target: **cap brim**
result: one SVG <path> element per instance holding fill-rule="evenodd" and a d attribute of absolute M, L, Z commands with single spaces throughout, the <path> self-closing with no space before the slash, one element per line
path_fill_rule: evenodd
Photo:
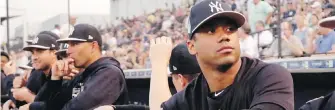
<path fill-rule="evenodd" d="M 224 11 L 222 12 L 216 13 L 210 16 L 209 16 L 199 23 L 192 31 L 193 34 L 194 32 L 194 31 L 198 29 L 200 26 L 209 21 L 215 18 L 222 17 L 227 17 L 233 19 L 231 20 L 235 20 L 238 26 L 238 28 L 242 26 L 242 24 L 243 26 L 246 20 L 245 16 L 240 13 L 233 11 Z"/>
<path fill-rule="evenodd" d="M 335 28 L 335 16 L 331 16 L 333 17 L 328 17 L 324 19 L 322 19 L 319 23 L 319 24 L 321 27 L 330 28 Z"/>
<path fill-rule="evenodd" d="M 31 67 L 26 65 L 24 66 L 19 66 L 20 69 L 34 69 Z"/>
<path fill-rule="evenodd" d="M 56 52 L 57 56 L 58 55 L 62 53 L 68 51 L 65 49 L 63 49 Z"/>
<path fill-rule="evenodd" d="M 88 41 L 84 39 L 72 38 L 63 38 L 65 39 L 60 39 L 56 41 L 59 43 L 65 43 L 71 41 L 78 41 L 83 42 Z"/>
<path fill-rule="evenodd" d="M 38 45 L 28 45 L 28 46 L 23 48 L 23 50 L 28 51 L 29 51 L 34 48 L 42 49 L 46 49 L 46 50 L 51 48 L 49 47 Z"/>

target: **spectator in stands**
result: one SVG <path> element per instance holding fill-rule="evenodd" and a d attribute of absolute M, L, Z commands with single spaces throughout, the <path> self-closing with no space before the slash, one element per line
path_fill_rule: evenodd
<path fill-rule="evenodd" d="M 60 29 L 61 29 L 59 25 L 57 24 L 55 24 L 54 29 L 50 31 L 52 32 L 58 36 L 60 36 L 62 34 Z"/>
<path fill-rule="evenodd" d="M 281 37 L 281 55 L 284 57 L 299 57 L 303 55 L 304 51 L 303 46 L 300 39 L 293 35 L 292 29 L 292 25 L 289 22 L 285 21 L 281 23 L 281 28 L 282 32 Z M 278 39 L 276 39 L 269 49 L 265 50 L 264 54 L 266 58 L 267 57 L 277 57 L 279 56 L 278 49 Z"/>
<path fill-rule="evenodd" d="M 265 47 L 270 46 L 274 39 L 273 35 L 271 31 L 267 29 L 265 29 L 265 23 L 262 21 L 258 21 L 256 24 L 256 29 L 257 33 L 254 36 L 255 39 L 258 46 L 261 47 Z"/>
<path fill-rule="evenodd" d="M 311 16 L 309 28 L 311 28 L 312 31 L 315 31 L 317 29 L 319 20 L 318 16 L 316 14 L 312 14 Z"/>
<path fill-rule="evenodd" d="M 134 50 L 128 50 L 127 53 L 128 56 L 127 61 L 129 63 L 133 66 L 131 67 L 128 68 L 130 69 L 139 69 L 143 68 L 142 65 L 139 64 L 139 58 Z"/>
<path fill-rule="evenodd" d="M 250 25 L 251 31 L 251 32 L 255 32 L 256 30 L 256 25 L 257 21 L 262 21 L 266 24 L 265 27 L 268 28 L 268 26 L 271 22 L 272 15 L 274 10 L 272 6 L 271 8 L 271 5 L 265 1 L 259 0 L 248 0 L 248 21 Z"/>
<path fill-rule="evenodd" d="M 259 54 L 258 56 L 258 49 L 256 39 L 255 41 L 251 35 L 250 37 L 250 31 L 251 31 L 248 25 L 243 25 L 241 29 L 240 27 L 238 31 L 238 35 L 240 38 L 240 44 L 241 56 L 244 57 L 254 58 L 258 58 Z"/>
<path fill-rule="evenodd" d="M 68 37 L 71 32 L 72 34 L 72 32 L 74 29 L 74 27 L 77 21 L 77 17 L 73 16 L 70 16 L 70 23 L 69 24 L 65 24 L 61 25 L 61 33 L 60 38 L 67 38 Z"/>
<path fill-rule="evenodd" d="M 309 46 L 309 49 L 311 53 L 315 53 L 322 54 L 326 53 L 331 50 L 332 50 L 332 46 L 335 44 L 335 33 L 333 29 L 323 27 L 319 27 L 318 32 L 319 35 L 322 35 L 318 37 L 316 36 L 311 36 L 311 37 L 308 42 L 314 45 Z"/>
<path fill-rule="evenodd" d="M 286 10 L 283 14 L 283 18 L 286 19 L 287 18 L 294 17 L 296 14 L 296 9 L 295 5 L 292 0 L 287 0 Z"/>
<path fill-rule="evenodd" d="M 312 10 L 312 13 L 309 14 L 312 15 L 313 14 L 318 15 L 318 18 L 323 18 L 323 14 L 321 13 L 323 13 L 322 9 L 322 5 L 319 1 L 315 1 L 311 6 Z"/>
<path fill-rule="evenodd" d="M 304 21 L 305 17 L 304 15 L 300 13 L 301 14 L 297 14 L 295 17 L 295 22 L 297 26 L 297 28 L 294 32 L 294 36 L 298 37 L 301 41 L 305 49 L 307 46 L 307 40 L 306 40 L 308 36 L 308 32 L 309 34 L 311 30 L 312 31 L 309 27 L 306 26 Z"/>

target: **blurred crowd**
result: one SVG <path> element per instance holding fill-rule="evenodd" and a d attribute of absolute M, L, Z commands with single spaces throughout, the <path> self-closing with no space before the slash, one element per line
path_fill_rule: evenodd
<path fill-rule="evenodd" d="M 186 40 L 187 36 L 186 22 L 188 14 L 187 8 L 183 8 L 175 8 L 172 10 L 157 10 L 153 13 L 146 14 L 136 17 L 132 19 L 121 19 L 117 18 L 114 22 L 112 27 L 100 30 L 102 34 L 104 41 L 103 40 L 104 45 L 105 55 L 113 57 L 120 61 L 123 69 L 133 69 L 150 68 L 151 65 L 149 59 L 149 44 L 151 39 L 164 36 L 172 37 L 173 44 L 177 44 Z"/>
<path fill-rule="evenodd" d="M 335 33 L 333 29 L 322 28 L 318 26 L 318 21 L 326 17 L 335 15 L 335 0 L 280 0 L 282 1 L 272 0 L 222 0 L 231 5 L 231 8 L 244 14 L 247 19 L 247 23 L 243 27 L 238 30 L 239 38 L 240 36 L 241 55 L 247 57 L 265 59 L 295 57 L 303 57 L 310 56 L 314 54 L 327 54 L 335 52 Z M 149 56 L 149 44 L 151 39 L 164 36 L 171 37 L 174 45 L 187 40 L 187 29 L 188 23 L 189 7 L 174 7 L 171 9 L 158 9 L 152 13 L 146 13 L 140 16 L 137 16 L 130 19 L 116 18 L 111 25 L 109 25 L 103 28 L 98 27 L 103 38 L 103 50 L 104 55 L 116 58 L 121 64 L 122 69 L 138 69 L 151 68 Z M 58 26 L 59 31 L 52 30 L 57 33 L 63 29 Z M 276 5 L 280 2 L 281 5 Z"/>

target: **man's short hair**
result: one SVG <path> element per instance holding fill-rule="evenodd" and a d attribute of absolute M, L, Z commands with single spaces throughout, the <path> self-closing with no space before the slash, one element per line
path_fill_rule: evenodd
<path fill-rule="evenodd" d="M 1 52 L 1 56 L 5 56 L 9 61 L 10 59 L 9 55 L 5 52 Z"/>
<path fill-rule="evenodd" d="M 185 78 L 186 78 L 188 82 L 190 82 L 194 79 L 198 77 L 200 73 L 195 73 L 197 74 L 180 74 Z"/>

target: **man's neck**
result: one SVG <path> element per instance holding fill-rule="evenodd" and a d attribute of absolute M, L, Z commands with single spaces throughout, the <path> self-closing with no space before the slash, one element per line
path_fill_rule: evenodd
<path fill-rule="evenodd" d="M 219 71 L 218 71 L 216 67 L 214 67 L 207 65 L 202 65 L 201 68 L 205 78 L 209 86 L 211 92 L 214 92 L 225 89 L 227 87 L 232 84 L 240 68 L 242 60 L 239 58 L 239 60 L 234 64 L 225 72 L 224 73 Z"/>
<path fill-rule="evenodd" d="M 102 55 L 100 54 L 96 55 L 93 55 L 86 65 L 85 64 L 85 68 L 86 68 L 96 61 L 102 57 Z"/>

